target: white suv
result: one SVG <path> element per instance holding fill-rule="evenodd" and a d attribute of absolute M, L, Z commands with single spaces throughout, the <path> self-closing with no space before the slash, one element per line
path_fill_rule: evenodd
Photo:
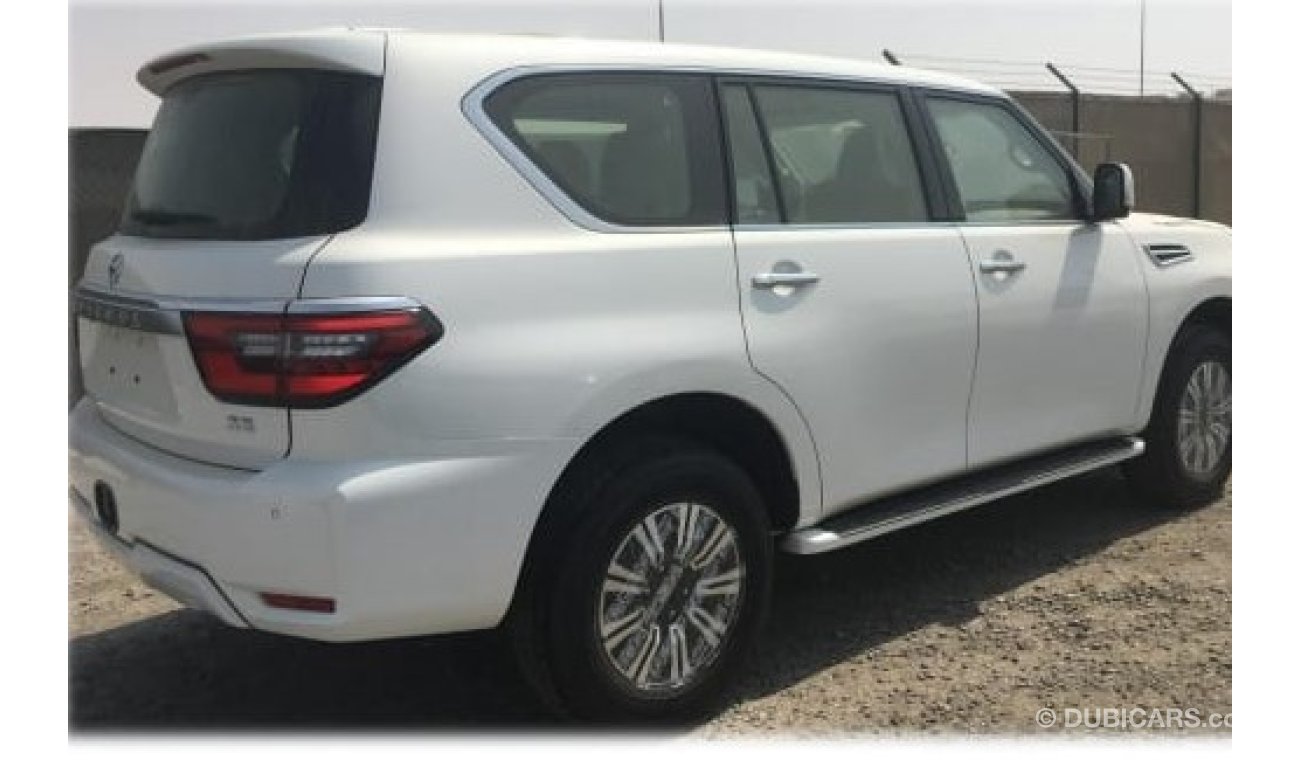
<path fill-rule="evenodd" d="M 75 296 L 85 397 L 70 415 L 71 499 L 125 563 L 161 590 L 232 625 L 334 642 L 505 627 L 538 690 L 577 715 L 654 717 L 702 709 L 736 667 L 764 614 L 774 551 L 825 552 L 1076 473 L 1121 462 L 1151 503 L 1188 508 L 1218 495 L 1230 468 L 1230 231 L 1218 224 L 1130 213 L 1133 179 L 1123 164 L 1102 165 L 1094 182 L 1004 93 L 937 73 L 804 56 L 653 44 L 348 30 L 234 40 L 182 51 L 144 66 L 138 79 L 162 100 L 118 234 L 95 246 Z"/>

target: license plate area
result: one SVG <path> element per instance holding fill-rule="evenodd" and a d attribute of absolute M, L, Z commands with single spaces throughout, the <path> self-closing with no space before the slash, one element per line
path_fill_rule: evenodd
<path fill-rule="evenodd" d="M 177 418 L 177 405 L 160 341 L 171 337 L 80 318 L 79 323 L 79 341 L 83 379 L 87 392 L 99 402 L 132 414 L 161 421 Z"/>

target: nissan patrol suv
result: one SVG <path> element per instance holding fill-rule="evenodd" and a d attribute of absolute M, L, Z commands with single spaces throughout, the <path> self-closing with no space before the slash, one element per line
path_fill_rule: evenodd
<path fill-rule="evenodd" d="M 774 552 L 827 552 L 1061 478 L 1119 463 L 1150 504 L 1181 510 L 1214 500 L 1231 468 L 1231 232 L 1220 224 L 1133 213 L 1133 176 L 1123 164 L 1102 164 L 1090 179 L 1028 115 L 997 89 L 938 73 L 797 55 L 643 43 L 344 30 L 240 39 L 187 49 L 146 64 L 137 78 L 162 100 L 117 233 L 94 247 L 74 296 L 85 396 L 70 414 L 70 499 L 119 559 L 153 586 L 232 625 L 336 643 L 502 627 L 537 690 L 563 709 L 591 718 L 652 719 L 703 711 L 735 672 L 765 613 Z"/>

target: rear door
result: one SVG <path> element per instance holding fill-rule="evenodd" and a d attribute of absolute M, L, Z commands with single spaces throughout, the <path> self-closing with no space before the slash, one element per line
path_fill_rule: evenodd
<path fill-rule="evenodd" d="M 108 421 L 123 432 L 149 444 L 196 460 L 252 468 L 285 455 L 289 445 L 288 411 L 284 408 L 222 402 L 208 392 L 183 329 L 184 314 L 199 311 L 237 311 L 280 315 L 298 292 L 307 264 L 335 232 L 360 224 L 367 211 L 379 103 L 380 77 L 353 72 L 289 68 L 215 71 L 178 80 L 167 89 L 143 153 L 118 235 L 93 247 L 77 295 L 79 352 L 86 391 Z"/>
<path fill-rule="evenodd" d="M 1081 184 L 1072 166 L 1035 125 L 1008 102 L 994 98 L 934 94 L 925 99 L 964 219 L 960 224 L 976 274 L 979 302 L 979 360 L 970 402 L 970 465 L 976 467 L 1091 438 L 1132 431 L 1145 354 L 1147 323 L 1146 292 L 1135 245 L 1117 222 L 1093 223 L 1084 220 Z"/>
<path fill-rule="evenodd" d="M 734 174 L 735 228 L 743 316 L 753 365 L 791 396 L 812 428 L 823 472 L 827 515 L 875 495 L 962 471 L 966 462 L 966 411 L 976 349 L 976 309 L 971 270 L 959 232 L 943 221 L 934 174 L 913 140 L 915 116 L 901 90 L 786 80 L 724 82 L 723 103 Z"/>

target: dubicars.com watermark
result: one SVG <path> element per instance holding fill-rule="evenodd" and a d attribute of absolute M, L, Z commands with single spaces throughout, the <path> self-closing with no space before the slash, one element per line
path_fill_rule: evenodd
<path fill-rule="evenodd" d="M 1060 709 L 1044 707 L 1035 712 L 1035 723 L 1041 728 L 1123 730 L 1145 730 L 1232 729 L 1232 714 L 1206 711 L 1198 708 L 1165 707 L 1161 708 L 1126 707 L 1069 707 Z"/>

